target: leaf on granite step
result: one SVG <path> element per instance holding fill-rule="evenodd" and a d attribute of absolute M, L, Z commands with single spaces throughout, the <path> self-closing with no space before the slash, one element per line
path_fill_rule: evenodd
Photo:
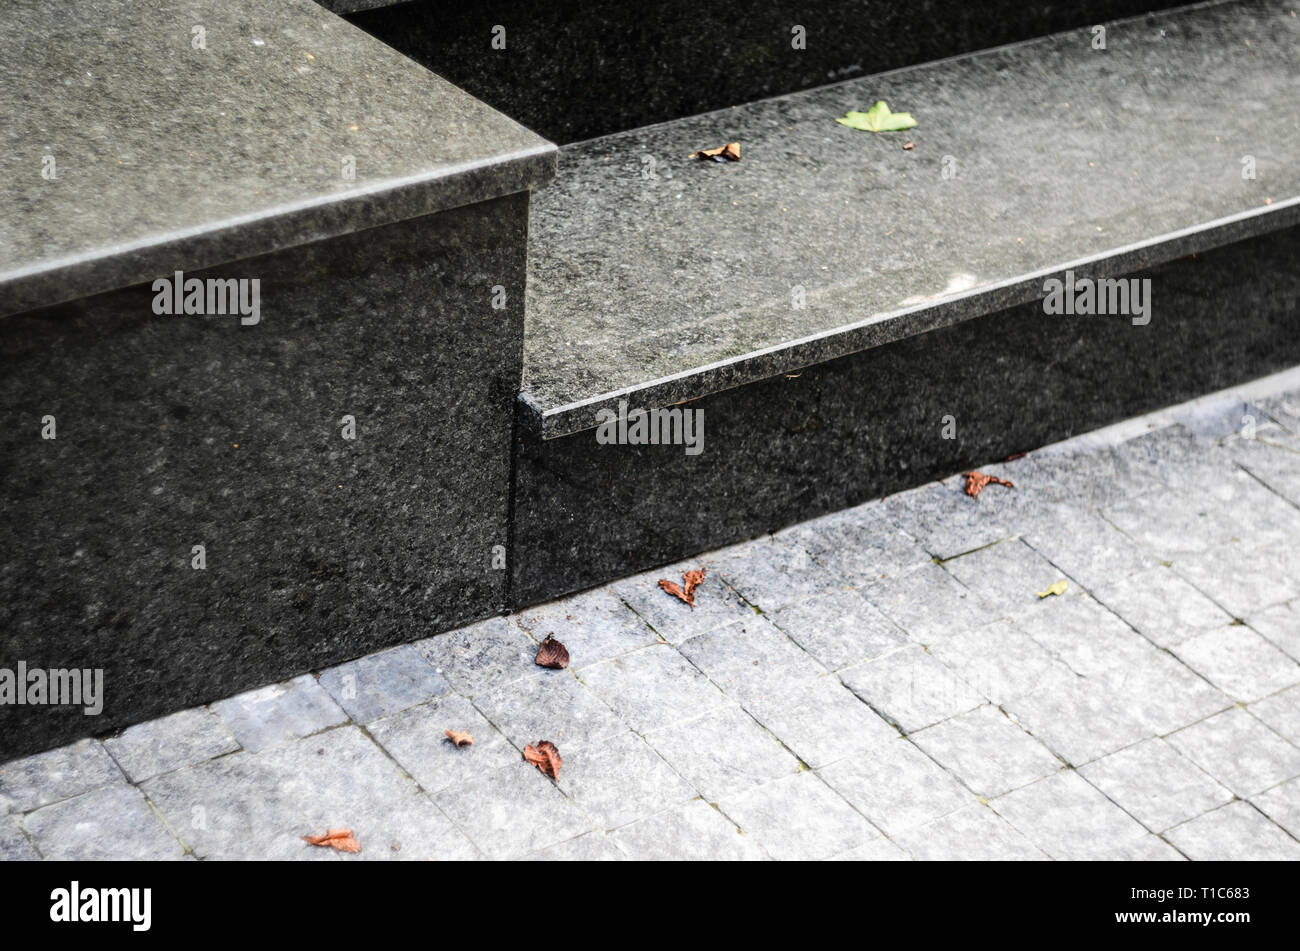
<path fill-rule="evenodd" d="M 1037 596 L 1041 599 L 1054 595 L 1058 596 L 1064 594 L 1068 587 L 1067 581 L 1061 579 L 1053 583 L 1044 591 L 1036 592 Z"/>
<path fill-rule="evenodd" d="M 679 599 L 685 603 L 693 607 L 693 597 L 688 598 L 684 591 L 677 583 L 664 579 L 660 579 L 657 584 L 663 591 Z"/>
<path fill-rule="evenodd" d="M 908 112 L 896 113 L 892 112 L 884 100 L 879 100 L 867 112 L 851 111 L 847 112 L 845 117 L 835 119 L 839 123 L 858 130 L 876 132 L 899 131 L 912 128 L 919 124 Z"/>
<path fill-rule="evenodd" d="M 684 593 L 689 600 L 693 607 L 695 590 L 704 579 L 707 569 L 702 568 L 683 573 Z"/>
<path fill-rule="evenodd" d="M 474 738 L 468 732 L 446 729 L 445 733 L 448 738 L 457 748 L 474 744 Z"/>
<path fill-rule="evenodd" d="M 723 146 L 712 149 L 699 150 L 690 154 L 689 158 L 701 160 L 712 160 L 716 162 L 741 161 L 740 142 L 731 142 Z"/>
<path fill-rule="evenodd" d="M 549 633 L 536 651 L 535 664 L 541 667 L 553 669 L 564 669 L 568 667 L 570 659 L 566 647 Z"/>
<path fill-rule="evenodd" d="M 331 847 L 339 851 L 350 853 L 359 853 L 361 849 L 360 843 L 353 837 L 353 829 L 328 829 L 325 833 L 317 835 L 308 835 L 303 837 L 304 841 L 316 846 L 325 847 Z"/>
<path fill-rule="evenodd" d="M 556 746 L 549 741 L 543 740 L 534 745 L 530 744 L 524 748 L 523 754 L 526 761 L 535 766 L 543 773 L 554 780 L 558 778 L 558 773 L 562 765 L 562 759 Z"/>
<path fill-rule="evenodd" d="M 983 489 L 990 484 L 995 484 L 1014 489 L 1014 484 L 1009 481 L 977 471 L 963 473 L 966 479 L 965 493 L 973 498 L 978 498 Z"/>

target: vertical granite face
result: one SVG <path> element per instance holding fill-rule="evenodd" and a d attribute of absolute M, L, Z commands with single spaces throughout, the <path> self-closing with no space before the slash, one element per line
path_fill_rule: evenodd
<path fill-rule="evenodd" d="M 1125 317 L 1046 316 L 1041 303 L 1028 304 L 686 403 L 682 409 L 703 410 L 703 452 L 687 456 L 683 445 L 600 445 L 594 429 L 547 441 L 523 434 L 516 441 L 516 494 L 513 529 L 514 601 L 518 606 L 578 590 L 891 493 L 1300 363 L 1300 275 L 1293 266 L 1300 249 L 1300 229 L 1292 228 L 1132 274 L 1151 281 L 1151 321 L 1136 327 Z M 946 417 L 953 418 L 956 439 L 942 438 Z"/>
<path fill-rule="evenodd" d="M 260 320 L 246 326 L 239 315 L 155 315 L 153 288 L 147 283 L 0 321 L 0 668 L 103 668 L 104 712 L 93 717 L 66 706 L 0 706 L 0 759 L 106 731 L 456 626 L 504 608 L 507 575 L 492 546 L 506 545 L 512 413 L 520 373 L 527 192 L 187 274 L 187 278 L 260 279 Z M 193 567 L 202 544 L 206 568 Z"/>
<path fill-rule="evenodd" d="M 348 20 L 547 138 L 566 143 L 1047 34 L 1182 4 L 1149 0 L 1090 0 L 1068 4 L 1043 0 L 920 0 L 903 4 L 886 0 L 749 0 L 712 4 L 686 0 L 669 0 L 635 7 L 570 0 L 540 4 L 526 0 L 507 0 L 455 5 L 435 0 L 419 0 L 350 14 Z M 796 25 L 804 28 L 804 49 L 794 47 Z M 504 28 L 504 48 L 493 47 L 498 27 Z M 341 11 L 340 0 L 324 0 Z"/>

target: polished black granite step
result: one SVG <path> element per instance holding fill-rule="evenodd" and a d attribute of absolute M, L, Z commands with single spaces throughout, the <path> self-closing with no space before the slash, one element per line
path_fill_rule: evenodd
<path fill-rule="evenodd" d="M 664 406 L 749 384 L 1045 297 L 1049 278 L 1115 276 L 1300 222 L 1299 20 L 1289 4 L 1268 1 L 1201 6 L 1110 24 L 1101 50 L 1088 29 L 706 114 L 564 147 L 555 184 L 536 197 L 531 224 L 522 421 L 525 429 L 549 439 L 589 430 L 622 400 L 639 407 Z M 876 135 L 835 123 L 848 110 L 864 110 L 881 98 L 920 121 L 911 131 Z M 692 151 L 739 140 L 743 160 L 725 164 L 691 160 Z"/>

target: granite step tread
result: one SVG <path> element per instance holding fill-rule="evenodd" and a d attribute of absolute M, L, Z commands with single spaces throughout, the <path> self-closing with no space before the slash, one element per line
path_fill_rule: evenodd
<path fill-rule="evenodd" d="M 1044 281 L 1071 268 L 1079 277 L 1117 275 L 1300 222 L 1300 110 L 1300 19 L 1287 3 L 1248 2 L 1202 5 L 1108 24 L 1104 49 L 1093 49 L 1094 32 L 1079 30 L 562 147 L 557 179 L 533 198 L 522 402 L 529 422 L 548 439 L 594 427 L 601 408 L 666 405 L 762 379 L 1045 296 Z M 882 98 L 920 123 L 909 132 L 877 135 L 842 127 L 833 119 Z M 741 141 L 743 161 L 725 164 L 690 160 L 691 151 Z"/>
<path fill-rule="evenodd" d="M 206 267 L 525 190 L 553 175 L 555 146 L 310 0 L 263 0 L 253 3 L 171 0 L 16 0 L 0 7 L 0 55 L 7 77 L 0 91 L 0 254 L 0 316 L 125 286 L 178 269 Z M 53 176 L 44 175 L 46 155 L 53 158 Z"/>

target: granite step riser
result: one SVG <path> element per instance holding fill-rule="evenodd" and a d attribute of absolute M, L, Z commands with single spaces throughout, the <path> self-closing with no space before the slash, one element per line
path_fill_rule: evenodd
<path fill-rule="evenodd" d="M 683 445 L 603 445 L 595 428 L 549 440 L 525 433 L 516 443 L 513 602 L 517 608 L 599 584 L 915 486 L 1300 363 L 1300 276 L 1293 266 L 1300 249 L 1300 229 L 1295 227 L 1133 273 L 1129 279 L 1150 280 L 1150 316 L 1049 316 L 1040 300 L 691 401 L 680 407 L 699 414 L 693 454 Z M 619 436 L 617 422 L 604 433 Z"/>
<path fill-rule="evenodd" d="M 171 292 L 150 282 L 0 320 L 0 476 L 5 488 L 0 549 L 15 555 L 0 572 L 1 668 L 103 670 L 103 711 L 90 717 L 73 705 L 0 706 L 0 759 L 106 731 L 346 660 L 502 611 L 508 604 L 506 561 L 512 419 L 521 370 L 528 192 L 184 274 L 185 281 L 243 280 L 248 304 L 256 280 L 257 311 L 226 315 L 168 314 Z"/>
<path fill-rule="evenodd" d="M 749 0 L 710 5 L 687 0 L 669 0 L 632 15 L 623 5 L 571 0 L 542 4 L 519 0 L 469 4 L 379 4 L 369 0 L 319 0 L 355 24 L 552 141 L 568 143 L 1075 28 L 1091 26 L 1182 4 L 1144 0 L 1097 0 L 1068 4 L 1031 0 L 941 0 L 922 11 L 907 3 L 818 0 L 791 5 Z"/>

